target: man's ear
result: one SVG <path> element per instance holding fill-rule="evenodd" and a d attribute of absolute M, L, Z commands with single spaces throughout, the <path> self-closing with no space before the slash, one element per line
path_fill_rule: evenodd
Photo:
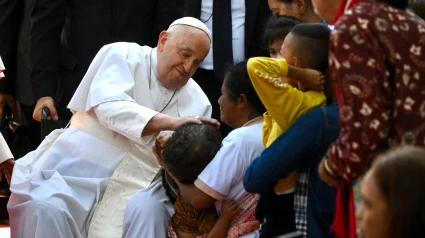
<path fill-rule="evenodd" d="M 307 5 L 305 0 L 294 0 L 294 2 L 295 6 L 300 14 L 301 15 L 303 15 L 307 10 Z"/>
<path fill-rule="evenodd" d="M 248 102 L 247 98 L 245 94 L 240 94 L 237 100 L 237 108 L 246 108 L 246 107 L 248 103 Z"/>
<path fill-rule="evenodd" d="M 165 43 L 168 39 L 169 37 L 169 33 L 166 31 L 162 31 L 159 36 L 158 44 L 157 47 L 160 52 L 162 52 L 164 48 Z"/>

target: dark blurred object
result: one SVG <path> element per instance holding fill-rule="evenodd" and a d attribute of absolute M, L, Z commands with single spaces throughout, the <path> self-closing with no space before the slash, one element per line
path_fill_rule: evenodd
<path fill-rule="evenodd" d="M 9 105 L 5 105 L 3 109 L 4 115 L 3 113 L 3 118 L 0 119 L 0 131 L 8 145 L 15 159 L 21 158 L 22 157 L 32 150 L 29 129 L 27 126 L 21 125 L 13 121 L 12 110 Z"/>
<path fill-rule="evenodd" d="M 425 19 L 425 0 L 410 0 L 409 2 L 408 9 L 409 9 L 421 18 L 424 19 Z"/>
<path fill-rule="evenodd" d="M 56 120 L 52 120 L 47 118 L 50 116 L 50 110 L 46 107 L 42 109 L 41 129 L 41 141 L 54 130 L 62 128 L 65 128 L 69 122 L 70 121 Z"/>
<path fill-rule="evenodd" d="M 292 232 L 281 236 L 275 237 L 278 238 L 302 238 L 304 237 L 301 233 L 297 232 Z"/>
<path fill-rule="evenodd" d="M 166 191 L 166 194 L 169 198 L 173 205 L 175 203 L 177 199 L 177 195 L 179 190 L 178 186 L 173 179 L 165 170 L 166 169 L 161 169 L 160 171 L 162 178 L 163 185 Z"/>

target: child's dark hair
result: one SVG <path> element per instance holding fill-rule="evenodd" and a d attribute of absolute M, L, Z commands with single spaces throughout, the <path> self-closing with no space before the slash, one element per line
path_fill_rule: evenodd
<path fill-rule="evenodd" d="M 225 86 L 228 91 L 229 100 L 236 101 L 238 97 L 242 94 L 246 96 L 248 102 L 256 113 L 262 115 L 266 110 L 263 104 L 257 94 L 253 86 L 248 74 L 247 65 L 247 61 L 243 61 L 227 69 L 224 82 Z"/>
<path fill-rule="evenodd" d="M 288 16 L 273 15 L 268 18 L 266 22 L 265 27 L 263 38 L 263 44 L 264 44 L 266 48 L 268 48 L 270 44 L 277 40 L 284 40 L 287 35 L 288 35 L 292 28 L 298 24 L 302 23 L 302 21 L 294 17 Z"/>
<path fill-rule="evenodd" d="M 296 54 L 302 54 L 306 57 L 308 57 L 308 67 L 319 71 L 325 74 L 328 68 L 328 58 L 329 42 L 331 30 L 327 26 L 323 24 L 317 23 L 301 23 L 292 28 L 290 33 L 296 36 L 302 37 L 302 39 L 298 39 L 295 41 L 293 52 L 296 52 Z"/>
<path fill-rule="evenodd" d="M 221 134 L 218 128 L 212 124 L 206 123 L 199 124 L 193 123 L 186 123 L 176 129 L 169 141 L 167 143 L 162 153 L 164 162 L 168 168 L 169 172 L 181 183 L 186 184 L 192 184 L 203 170 L 214 157 L 220 148 L 222 140 Z"/>

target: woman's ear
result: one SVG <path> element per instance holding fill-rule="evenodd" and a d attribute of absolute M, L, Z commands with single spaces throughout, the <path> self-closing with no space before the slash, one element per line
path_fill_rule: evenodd
<path fill-rule="evenodd" d="M 297 11 L 301 14 L 299 15 L 303 15 L 307 10 L 307 5 L 305 0 L 295 0 L 294 3 L 297 9 Z"/>
<path fill-rule="evenodd" d="M 240 94 L 237 100 L 237 108 L 246 108 L 247 106 L 248 102 L 247 98 L 245 94 Z"/>

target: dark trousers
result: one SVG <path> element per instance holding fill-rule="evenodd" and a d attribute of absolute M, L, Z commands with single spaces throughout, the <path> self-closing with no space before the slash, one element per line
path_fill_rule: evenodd
<path fill-rule="evenodd" d="M 296 231 L 295 223 L 294 200 L 294 193 L 279 195 L 275 194 L 274 189 L 271 189 L 265 194 L 261 196 L 258 202 L 256 210 L 256 218 L 262 223 L 260 231 L 260 238 L 270 238 L 289 233 Z"/>
<path fill-rule="evenodd" d="M 196 72 L 192 77 L 198 84 L 207 96 L 212 106 L 212 118 L 217 119 L 221 124 L 221 133 L 223 138 L 227 136 L 232 130 L 232 128 L 228 126 L 220 120 L 220 110 L 218 100 L 221 95 L 222 79 L 217 79 L 215 78 L 212 70 L 207 70 L 198 68 Z"/>
<path fill-rule="evenodd" d="M 32 116 L 33 116 L 33 113 L 35 105 L 36 104 L 29 106 L 21 104 L 20 106 L 24 118 L 22 118 L 23 124 L 27 126 L 29 129 L 29 134 L 31 143 L 30 150 L 34 150 L 38 147 L 41 142 L 41 129 L 40 124 L 39 122 L 34 120 Z"/>

